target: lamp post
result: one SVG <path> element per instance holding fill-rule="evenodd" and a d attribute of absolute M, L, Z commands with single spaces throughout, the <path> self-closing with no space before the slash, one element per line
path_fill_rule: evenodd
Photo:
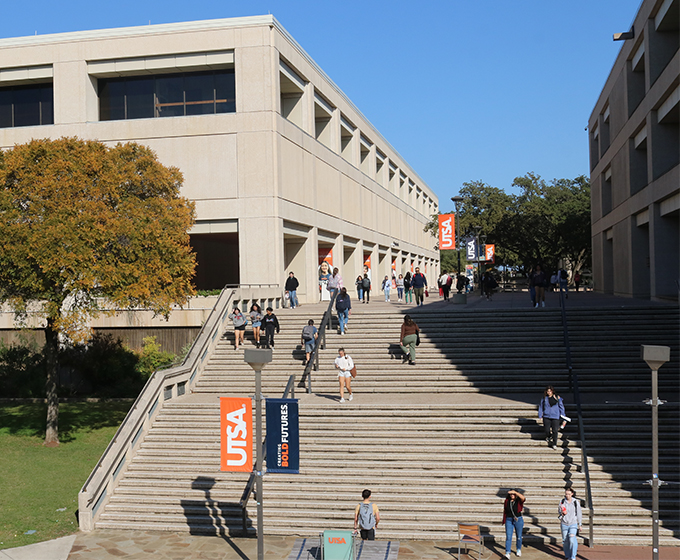
<path fill-rule="evenodd" d="M 480 233 L 482 226 L 477 225 L 472 228 L 475 230 L 476 240 L 476 245 L 477 269 L 477 274 L 479 287 L 481 292 L 481 273 L 480 260 L 479 243 Z"/>
<path fill-rule="evenodd" d="M 257 511 L 257 556 L 258 560 L 263 560 L 264 547 L 263 510 L 263 463 L 262 459 L 263 455 L 262 444 L 262 407 L 261 380 L 261 372 L 265 365 L 272 361 L 272 349 L 245 349 L 244 361 L 248 363 L 255 372 L 256 384 L 255 398 L 256 402 L 256 485 Z"/>
<path fill-rule="evenodd" d="M 461 258 L 460 254 L 461 250 L 460 247 L 459 224 L 459 209 L 458 204 L 464 200 L 462 196 L 456 196 L 451 198 L 452 202 L 454 202 L 455 207 L 456 221 L 456 244 L 458 255 L 457 254 L 458 267 L 458 275 L 462 274 L 461 269 Z"/>
<path fill-rule="evenodd" d="M 658 471 L 658 406 L 666 401 L 658 400 L 658 369 L 665 363 L 670 360 L 670 347 L 666 346 L 661 346 L 641 345 L 642 357 L 646 362 L 652 371 L 652 399 L 643 402 L 652 406 L 652 478 L 649 482 L 652 487 L 653 555 L 653 560 L 658 560 L 659 556 L 659 487 L 662 482 L 659 478 Z"/>
<path fill-rule="evenodd" d="M 486 243 L 487 235 L 481 235 L 480 238 L 481 242 L 480 249 L 480 255 L 483 254 L 483 257 L 482 262 L 486 262 L 486 251 L 485 246 L 486 248 Z M 482 272 L 481 269 L 481 262 L 480 264 L 480 276 Z M 483 246 L 483 250 L 482 252 L 482 248 Z M 481 280 L 480 283 L 481 285 Z"/>

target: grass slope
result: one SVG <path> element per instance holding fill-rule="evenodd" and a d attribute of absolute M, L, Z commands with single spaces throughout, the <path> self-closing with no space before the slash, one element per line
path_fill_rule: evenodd
<path fill-rule="evenodd" d="M 76 403 L 60 404 L 59 424 L 61 445 L 55 448 L 43 447 L 46 411 L 45 404 L 0 405 L 0 549 L 21 546 L 72 534 L 79 529 L 76 515 L 78 492 L 108 444 L 131 405 L 132 401 L 120 402 Z M 36 532 L 30 535 L 24 534 L 31 530 Z"/>

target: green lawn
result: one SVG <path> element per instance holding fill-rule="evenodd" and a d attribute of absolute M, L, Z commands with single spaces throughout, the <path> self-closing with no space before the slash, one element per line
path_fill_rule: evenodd
<path fill-rule="evenodd" d="M 43 446 L 46 407 L 42 404 L 0 405 L 0 549 L 26 545 L 67 535 L 79 530 L 76 516 L 78 492 L 108 444 L 133 402 L 76 403 L 61 404 L 59 417 L 60 447 L 48 448 Z M 26 531 L 36 531 L 28 536 Z"/>

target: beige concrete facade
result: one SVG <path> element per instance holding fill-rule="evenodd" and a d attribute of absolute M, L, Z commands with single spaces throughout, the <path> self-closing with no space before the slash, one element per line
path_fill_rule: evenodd
<path fill-rule="evenodd" d="M 596 291 L 622 296 L 658 299 L 677 299 L 680 279 L 680 17 L 679 0 L 644 0 L 633 22 L 634 37 L 625 41 L 589 120 L 591 175 L 593 266 L 593 278 Z"/>
<path fill-rule="evenodd" d="M 198 288 L 220 288 L 226 284 L 278 286 L 281 291 L 289 270 L 293 270 L 301 283 L 297 294 L 301 302 L 318 301 L 318 251 L 332 248 L 333 264 L 339 268 L 347 286 L 354 291 L 354 280 L 369 257 L 373 280 L 391 272 L 393 262 L 397 274 L 419 265 L 433 282 L 439 271 L 435 239 L 423 231 L 429 216 L 439 210 L 435 194 L 271 15 L 252 17 L 26 37 L 0 40 L 0 88 L 52 81 L 54 90 L 54 124 L 0 128 L 0 149 L 42 137 L 76 136 L 110 143 L 135 141 L 152 147 L 164 164 L 177 166 L 184 174 L 183 195 L 197 202 L 197 222 L 191 233 L 199 264 Z M 108 78 L 194 72 L 223 68 L 235 70 L 236 110 L 231 113 L 121 120 L 100 120 L 99 80 Z"/>

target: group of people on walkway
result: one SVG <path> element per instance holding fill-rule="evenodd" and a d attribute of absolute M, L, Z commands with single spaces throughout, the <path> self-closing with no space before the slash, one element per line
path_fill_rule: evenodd
<path fill-rule="evenodd" d="M 235 337 L 235 349 L 238 350 L 240 346 L 244 344 L 245 331 L 248 323 L 248 318 L 250 318 L 253 331 L 253 339 L 257 348 L 274 348 L 274 333 L 280 333 L 280 326 L 278 320 L 271 307 L 267 307 L 264 315 L 259 304 L 253 303 L 250 309 L 249 316 L 244 315 L 239 307 L 234 307 L 228 318 L 233 322 Z M 261 334 L 264 329 L 264 341 L 261 340 Z"/>

